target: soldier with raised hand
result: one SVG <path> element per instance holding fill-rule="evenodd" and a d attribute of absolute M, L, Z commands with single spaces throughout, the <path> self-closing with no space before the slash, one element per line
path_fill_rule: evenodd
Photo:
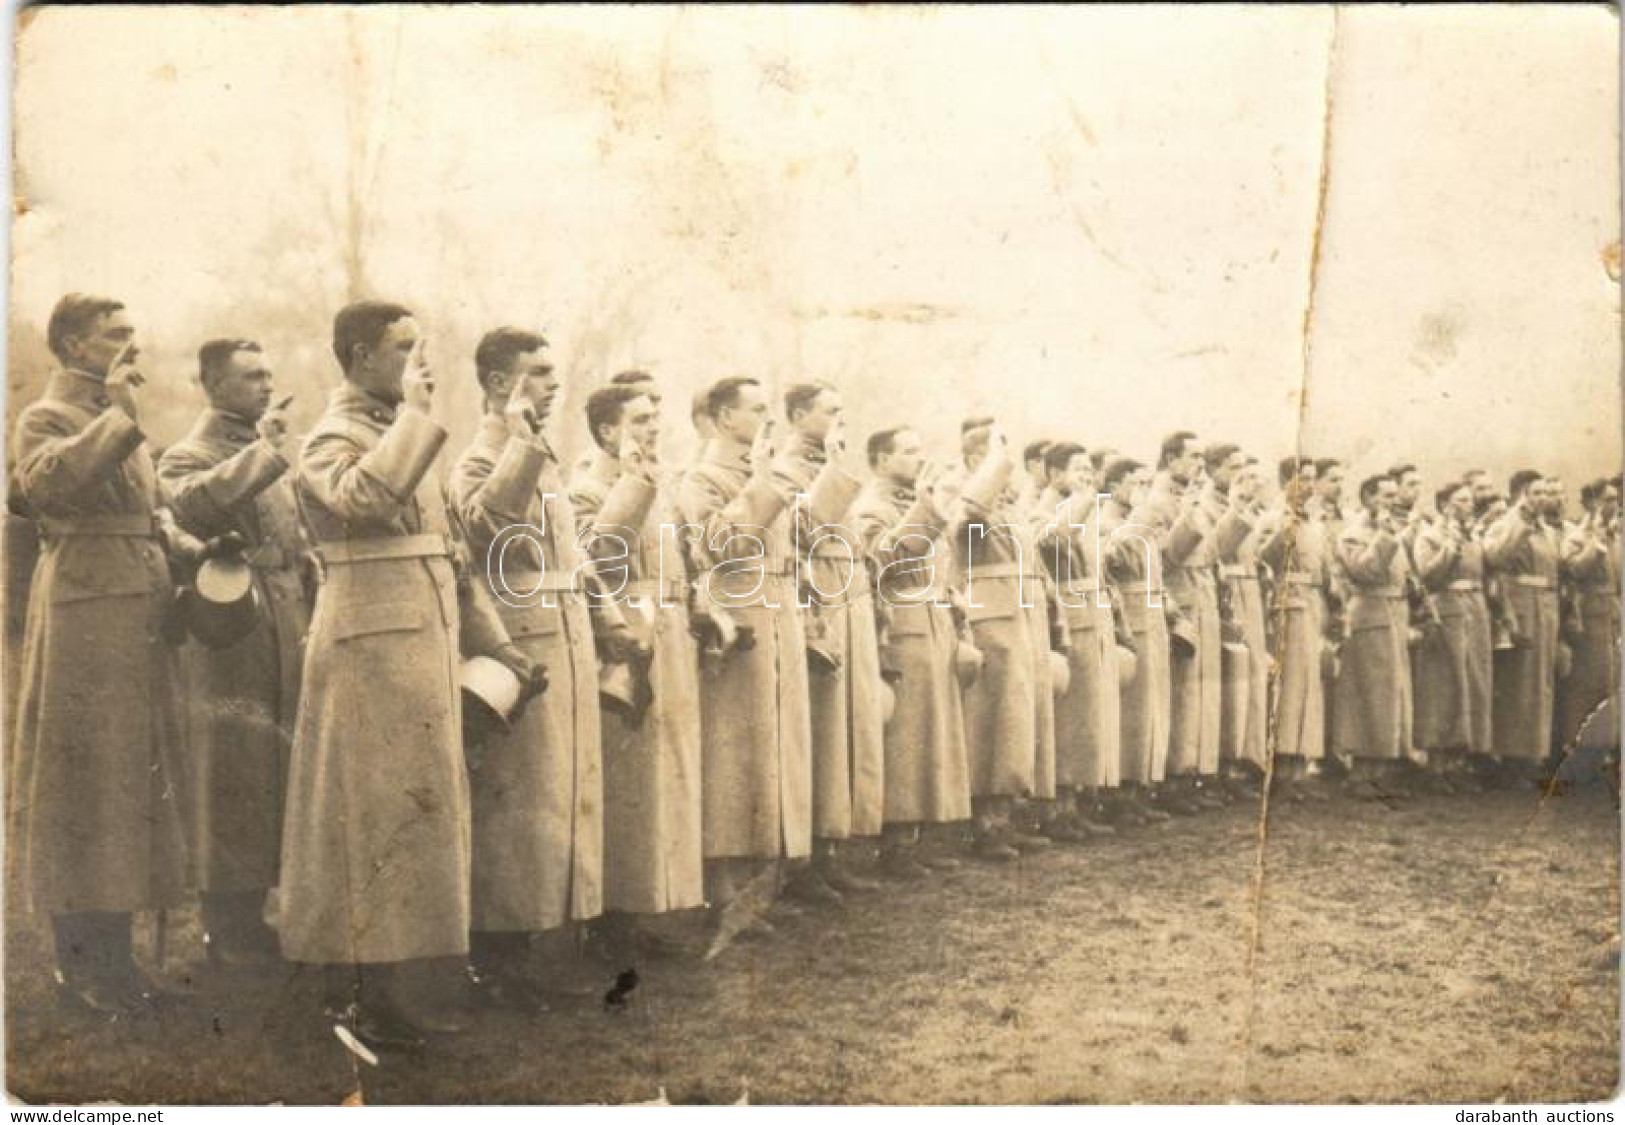
<path fill-rule="evenodd" d="M 760 381 L 739 375 L 718 380 L 708 392 L 703 413 L 713 434 L 700 461 L 688 471 L 678 491 L 683 521 L 697 525 L 700 597 L 717 605 L 739 625 L 739 636 L 717 659 L 704 661 L 699 695 L 703 736 L 704 828 L 708 899 L 716 908 L 719 930 L 729 922 L 723 912 L 749 881 L 773 893 L 788 861 L 810 858 L 812 839 L 810 730 L 806 646 L 787 521 L 798 482 L 784 476 L 776 462 L 773 427 Z"/>
<path fill-rule="evenodd" d="M 1104 577 L 1099 571 L 1095 537 L 1096 504 L 1095 473 L 1088 451 L 1080 444 L 1060 440 L 1049 445 L 1044 458 L 1045 486 L 1033 506 L 1038 550 L 1058 592 L 1060 610 L 1067 633 L 1068 685 L 1055 698 L 1055 776 L 1063 824 L 1073 838 L 1086 839 L 1115 834 L 1105 822 L 1107 801 L 1113 801 L 1121 782 L 1121 744 L 1118 648 L 1113 605 Z"/>
<path fill-rule="evenodd" d="M 1618 479 L 1602 478 L 1587 484 L 1582 491 L 1583 516 L 1569 527 L 1561 543 L 1561 573 L 1569 585 L 1578 615 L 1570 674 L 1559 683 L 1556 702 L 1558 751 L 1565 754 L 1577 746 L 1586 723 L 1606 700 L 1615 699 L 1616 710 L 1595 722 L 1600 728 L 1612 718 L 1608 741 L 1617 743 L 1618 712 L 1617 701 L 1620 680 L 1619 639 L 1621 627 L 1619 541 L 1620 488 Z"/>
<path fill-rule="evenodd" d="M 199 350 L 199 381 L 209 403 L 186 436 L 166 448 L 157 468 L 166 501 L 184 530 L 204 540 L 229 533 L 239 537 L 256 592 L 253 627 L 227 644 L 190 645 L 188 687 L 197 694 L 201 715 L 192 752 L 189 822 L 193 860 L 211 962 L 224 966 L 263 964 L 277 955 L 276 937 L 263 920 L 267 891 L 277 885 L 288 756 L 296 718 L 305 633 L 309 616 L 305 583 L 309 561 L 288 472 L 294 451 L 285 413 L 291 395 L 274 404 L 274 378 L 260 345 L 248 339 L 215 339 Z"/>
<path fill-rule="evenodd" d="M 884 727 L 884 799 L 880 871 L 891 878 L 916 879 L 929 875 L 931 867 L 957 867 L 957 860 L 920 845 L 926 835 L 967 820 L 971 814 L 970 778 L 962 706 L 962 677 L 971 675 L 978 656 L 949 601 L 948 587 L 953 555 L 944 541 L 956 523 L 953 511 L 942 510 L 936 485 L 941 470 L 924 463 L 919 435 L 907 426 L 875 431 L 865 445 L 873 479 L 853 504 L 850 521 L 873 568 L 879 659 L 886 690 L 893 693 L 894 705 Z"/>
<path fill-rule="evenodd" d="M 1274 774 L 1288 794 L 1305 792 L 1296 784 L 1314 778 L 1326 753 L 1325 683 L 1323 665 L 1329 645 L 1327 593 L 1331 571 L 1329 544 L 1315 509 L 1315 461 L 1294 455 L 1281 461 L 1277 470 L 1282 492 L 1278 506 L 1264 518 L 1258 558 L 1271 569 L 1272 585 L 1268 623 L 1269 646 L 1278 669 L 1269 735 L 1273 740 Z"/>
<path fill-rule="evenodd" d="M 588 559 L 577 542 L 577 521 L 550 437 L 561 384 L 540 333 L 511 326 L 488 330 L 475 349 L 474 370 L 485 406 L 477 433 L 451 469 L 449 490 L 472 557 L 479 563 L 506 630 L 534 667 L 544 670 L 547 688 L 507 731 L 493 733 L 473 760 L 473 961 L 488 1002 L 525 1005 L 539 991 L 586 996 L 602 987 L 575 958 L 578 928 L 602 912 L 604 817 L 596 628 L 608 650 L 629 644 L 623 621 L 612 603 L 590 613 Z"/>
<path fill-rule="evenodd" d="M 458 686 L 460 654 L 490 656 L 528 682 L 530 663 L 510 641 L 489 604 L 483 581 L 472 579 L 459 552 L 444 494 L 430 473 L 447 435 L 432 414 L 435 384 L 413 313 L 399 304 L 364 300 L 344 307 L 335 317 L 332 348 L 345 376 L 300 450 L 294 483 L 296 500 L 323 573 L 310 624 L 286 800 L 277 922 L 285 957 L 330 966 L 330 1004 L 353 988 L 361 1037 L 383 1045 L 412 1045 L 427 1033 L 456 1033 L 463 1024 L 444 998 L 451 965 L 467 958 L 470 924 L 470 805 Z"/>
<path fill-rule="evenodd" d="M 1437 636 L 1413 650 L 1416 745 L 1429 754 L 1429 766 L 1442 775 L 1465 781 L 1469 755 L 1488 755 L 1492 750 L 1492 658 L 1489 610 L 1484 588 L 1485 566 L 1483 546 L 1472 532 L 1474 507 L 1471 487 L 1460 481 L 1448 483 L 1436 492 L 1437 517 L 1417 532 L 1413 549 L 1419 577 L 1429 590 L 1441 622 Z"/>
<path fill-rule="evenodd" d="M 812 866 L 793 882 L 791 890 L 813 901 L 830 901 L 830 895 L 876 889 L 879 885 L 854 873 L 839 853 L 842 841 L 879 837 L 882 828 L 884 747 L 880 665 L 868 568 L 846 516 L 863 483 L 844 466 L 847 440 L 840 392 L 826 383 L 798 383 L 786 389 L 782 401 L 791 433 L 785 471 L 799 482 L 804 494 L 796 503 L 792 528 L 807 640 L 812 747 L 814 856 Z"/>
<path fill-rule="evenodd" d="M 1170 819 L 1161 787 L 1165 781 L 1171 701 L 1169 671 L 1169 648 L 1161 556 L 1152 529 L 1139 519 L 1150 484 L 1150 473 L 1141 462 L 1122 456 L 1106 461 L 1099 484 L 1108 497 L 1100 511 L 1097 536 L 1116 605 L 1124 620 L 1134 659 L 1133 674 L 1119 679 L 1121 774 L 1125 796 L 1123 802 L 1130 819 L 1152 822 Z"/>
<path fill-rule="evenodd" d="M 617 377 L 587 398 L 585 414 L 594 449 L 587 469 L 570 481 L 569 498 L 586 551 L 596 561 L 599 596 L 616 600 L 642 651 L 603 664 L 599 682 L 610 688 L 618 676 L 625 689 L 603 693 L 604 907 L 612 946 L 628 954 L 677 952 L 681 941 L 661 923 L 662 917 L 704 906 L 698 649 L 690 628 L 691 568 L 679 530 L 673 497 L 659 479 L 659 421 L 650 376 L 637 371 L 637 379 Z"/>
<path fill-rule="evenodd" d="M 1208 454 L 1214 521 L 1214 546 L 1225 640 L 1223 656 L 1224 704 L 1221 717 L 1221 767 L 1231 788 L 1239 795 L 1252 797 L 1266 767 L 1269 660 L 1264 597 L 1259 556 L 1263 483 L 1255 459 L 1237 448 L 1221 456 Z"/>
<path fill-rule="evenodd" d="M 1217 515 L 1213 498 L 1204 499 L 1201 473 L 1205 462 L 1194 433 L 1180 430 L 1164 439 L 1159 456 L 1159 467 L 1137 521 L 1148 525 L 1157 536 L 1162 555 L 1173 646 L 1170 659 L 1171 711 L 1167 773 L 1175 793 L 1173 803 L 1197 808 L 1216 807 L 1222 799 L 1203 790 L 1203 779 L 1218 773 L 1222 639 L 1214 571 L 1213 525 Z"/>
<path fill-rule="evenodd" d="M 1342 648 L 1336 694 L 1336 752 L 1352 760 L 1354 777 L 1379 784 L 1395 780 L 1414 752 L 1408 612 L 1406 582 L 1410 571 L 1400 537 L 1403 527 L 1395 511 L 1397 485 L 1387 474 L 1376 474 L 1361 482 L 1359 497 L 1364 511 L 1344 526 L 1336 553 L 1350 590 L 1348 633 Z"/>
<path fill-rule="evenodd" d="M 1023 517 L 1011 508 L 1005 492 L 1014 466 L 1004 432 L 991 418 L 972 418 L 962 424 L 961 447 L 966 474 L 958 494 L 963 520 L 951 536 L 973 639 L 984 660 L 980 673 L 963 697 L 977 835 L 976 855 L 990 861 L 1006 861 L 1049 846 L 1049 839 L 1020 831 L 1011 820 L 1018 802 L 1034 796 L 1039 746 L 1039 679 L 1029 603 L 1043 594 L 1033 588 L 1029 576 L 1037 561 L 1026 558 L 1027 528 L 1016 526 Z"/>
<path fill-rule="evenodd" d="M 1550 756 L 1559 622 L 1558 582 L 1560 574 L 1561 537 L 1546 519 L 1547 491 L 1541 473 L 1528 469 L 1514 473 L 1509 482 L 1510 508 L 1484 531 L 1484 558 L 1496 572 L 1517 630 L 1514 647 L 1501 653 L 1495 669 L 1492 732 L 1496 754 L 1511 766 L 1513 773 L 1538 774 Z"/>
<path fill-rule="evenodd" d="M 114 1018 L 146 1010 L 163 996 L 131 956 L 132 914 L 179 905 L 183 895 L 186 859 L 175 783 L 185 745 L 176 653 L 170 642 L 173 587 L 166 551 L 181 546 L 164 538 L 156 516 L 161 497 L 139 407 L 144 383 L 132 321 L 120 301 L 71 293 L 57 303 L 47 325 L 47 342 L 60 365 L 40 398 L 21 413 L 14 435 L 15 483 L 39 525 L 44 545 L 34 573 L 23 646 L 10 793 L 15 820 L 15 857 L 26 908 L 50 915 L 63 997 L 85 1010 Z"/>

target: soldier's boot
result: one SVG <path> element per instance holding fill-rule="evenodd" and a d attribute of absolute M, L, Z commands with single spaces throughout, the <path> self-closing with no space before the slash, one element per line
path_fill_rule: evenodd
<path fill-rule="evenodd" d="M 914 854 L 916 847 L 899 843 L 892 843 L 882 847 L 878 870 L 884 876 L 895 880 L 910 881 L 921 880 L 929 877 L 931 873 L 930 869 L 920 863 Z"/>
<path fill-rule="evenodd" d="M 826 880 L 822 865 L 809 862 L 798 866 L 788 878 L 783 893 L 786 898 L 811 906 L 827 908 L 840 908 L 845 904 L 841 893 Z"/>
<path fill-rule="evenodd" d="M 1089 803 L 1080 803 L 1072 815 L 1072 822 L 1077 831 L 1089 840 L 1111 839 L 1117 835 L 1117 830 L 1112 823 L 1112 803 L 1103 798 Z"/>
<path fill-rule="evenodd" d="M 1119 801 L 1135 818 L 1145 824 L 1158 824 L 1165 823 L 1171 819 L 1170 814 L 1156 805 L 1152 800 L 1150 790 L 1137 784 L 1134 788 L 1125 790 Z"/>
<path fill-rule="evenodd" d="M 1189 789 L 1188 781 L 1182 778 L 1169 778 L 1162 786 L 1160 791 L 1155 796 L 1157 807 L 1174 816 L 1193 816 L 1203 810 L 1186 796 Z"/>
<path fill-rule="evenodd" d="M 975 858 L 986 862 L 1003 863 L 1010 862 L 1020 858 L 1020 852 L 1004 838 L 1004 834 L 995 830 L 977 833 L 972 852 Z"/>
<path fill-rule="evenodd" d="M 1192 779 L 1188 800 L 1199 809 L 1208 810 L 1222 809 L 1229 804 L 1229 800 L 1217 783 L 1217 778 L 1211 775 L 1199 776 Z"/>
<path fill-rule="evenodd" d="M 131 963 L 131 916 L 127 913 L 101 912 L 65 912 L 51 916 L 58 968 L 59 1001 L 65 1008 L 109 1018 L 135 1016 L 148 1007 L 140 985 L 125 972 L 125 963 Z"/>
<path fill-rule="evenodd" d="M 276 935 L 263 920 L 265 890 L 251 890 L 236 892 L 200 892 L 200 903 L 209 963 L 219 969 L 257 969 L 270 967 L 281 961 Z"/>
<path fill-rule="evenodd" d="M 853 869 L 838 858 L 833 858 L 822 867 L 822 877 L 827 884 L 842 895 L 876 891 L 882 889 L 882 883 L 857 874 Z"/>
<path fill-rule="evenodd" d="M 353 1000 L 346 1014 L 346 1019 L 358 1039 L 371 1048 L 409 1051 L 424 1047 L 426 1035 L 400 1008 L 396 998 L 390 965 L 375 964 L 334 967 L 351 975 L 353 980 Z"/>

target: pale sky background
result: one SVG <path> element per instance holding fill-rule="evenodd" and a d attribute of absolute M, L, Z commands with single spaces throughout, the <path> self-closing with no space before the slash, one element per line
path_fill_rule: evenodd
<path fill-rule="evenodd" d="M 1271 461 L 1298 446 L 1304 317 L 1321 161 L 1332 9 L 1252 7 L 1082 9 L 49 9 L 30 12 L 20 37 L 15 138 L 22 214 L 13 227 L 11 415 L 48 372 L 36 334 L 62 291 L 105 291 L 129 303 L 167 400 L 150 427 L 160 442 L 176 436 L 201 401 L 192 385 L 196 345 L 213 334 L 260 337 L 307 423 L 339 376 L 329 349 L 331 315 L 350 293 L 400 299 L 420 312 L 458 441 L 474 419 L 471 349 L 482 330 L 505 322 L 544 327 L 571 382 L 567 443 L 580 448 L 584 394 L 624 365 L 650 366 L 668 385 L 667 450 L 674 461 L 689 450 L 688 392 L 723 374 L 832 379 L 844 389 L 854 437 L 908 419 L 943 451 L 967 413 L 996 412 L 1016 438 L 1067 437 L 1147 456 L 1176 427 L 1239 442 Z M 1302 446 L 1373 469 L 1406 455 L 1436 478 L 1481 462 L 1503 473 L 1530 462 L 1581 479 L 1620 467 L 1620 289 L 1604 269 L 1604 249 L 1619 238 L 1618 31 L 1613 11 L 1597 5 L 1344 9 L 1338 19 L 1326 205 Z"/>

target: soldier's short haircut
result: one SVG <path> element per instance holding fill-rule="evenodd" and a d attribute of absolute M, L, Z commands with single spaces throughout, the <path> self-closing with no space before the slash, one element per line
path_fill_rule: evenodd
<path fill-rule="evenodd" d="M 643 395 L 642 391 L 631 385 L 612 385 L 596 389 L 588 398 L 585 405 L 585 412 L 591 438 L 601 449 L 609 448 L 600 432 L 600 427 L 617 425 L 621 420 L 627 403 Z"/>
<path fill-rule="evenodd" d="M 637 386 L 643 383 L 654 383 L 656 378 L 650 373 L 640 369 L 632 369 L 619 372 L 610 378 L 610 384 L 617 386 Z"/>
<path fill-rule="evenodd" d="M 832 384 L 822 381 L 812 381 L 793 384 L 784 392 L 783 399 L 786 420 L 793 420 L 797 412 L 810 410 L 820 395 L 835 388 Z"/>
<path fill-rule="evenodd" d="M 474 357 L 476 379 L 481 387 L 485 386 L 492 373 L 506 373 L 519 355 L 547 346 L 547 342 L 544 336 L 533 331 L 504 325 L 484 334 L 476 347 Z"/>
<path fill-rule="evenodd" d="M 871 469 L 877 467 L 880 458 L 895 452 L 897 437 L 901 434 L 910 430 L 909 426 L 898 426 L 876 431 L 870 435 L 866 443 L 866 452 L 867 462 Z"/>
<path fill-rule="evenodd" d="M 1400 462 L 1390 467 L 1387 471 L 1388 475 L 1398 483 L 1406 473 L 1419 472 L 1415 464 L 1407 462 Z"/>
<path fill-rule="evenodd" d="M 199 381 L 206 391 L 211 390 L 227 372 L 231 358 L 240 351 L 262 352 L 261 346 L 253 340 L 237 338 L 216 338 L 208 341 L 201 346 L 198 353 Z"/>
<path fill-rule="evenodd" d="M 1043 467 L 1046 474 L 1066 471 L 1074 457 L 1081 455 L 1087 456 L 1088 452 L 1084 446 L 1074 442 L 1061 441 L 1049 443 L 1043 455 Z"/>
<path fill-rule="evenodd" d="M 1053 443 L 1047 439 L 1038 439 L 1028 443 L 1023 449 L 1023 464 L 1029 464 L 1035 461 L 1041 461 Z"/>
<path fill-rule="evenodd" d="M 47 325 L 47 343 L 52 353 L 63 363 L 69 362 L 67 347 L 69 339 L 84 336 L 92 331 L 101 317 L 124 308 L 123 303 L 110 298 L 71 292 L 63 297 L 54 306 Z"/>
<path fill-rule="evenodd" d="M 1142 469 L 1144 465 L 1136 459 L 1125 457 L 1116 457 L 1107 462 L 1102 473 L 1101 483 L 1103 490 L 1108 492 L 1113 491 L 1122 478 L 1135 471 Z"/>
<path fill-rule="evenodd" d="M 1239 451 L 1239 446 L 1233 443 L 1220 442 L 1209 446 L 1203 451 L 1203 457 L 1207 470 L 1210 475 L 1223 465 L 1232 455 Z"/>
<path fill-rule="evenodd" d="M 711 417 L 709 405 L 710 388 L 703 388 L 695 393 L 691 401 L 690 419 L 697 427 L 701 419 L 707 419 Z"/>
<path fill-rule="evenodd" d="M 1303 474 L 1306 469 L 1314 469 L 1316 463 L 1313 459 L 1293 455 L 1283 458 L 1278 462 L 1278 482 L 1283 485 Z"/>
<path fill-rule="evenodd" d="M 1465 488 L 1471 491 L 1469 486 L 1465 480 L 1458 480 L 1449 482 L 1437 489 L 1434 495 L 1435 508 L 1442 514 L 1452 496 L 1457 492 Z"/>
<path fill-rule="evenodd" d="M 1370 476 L 1364 479 L 1359 486 L 1358 495 L 1362 504 L 1369 502 L 1377 493 L 1382 483 L 1393 483 L 1393 477 L 1386 472 L 1381 472 Z"/>
<path fill-rule="evenodd" d="M 354 358 L 356 346 L 376 347 L 388 327 L 398 321 L 413 314 L 407 307 L 395 303 L 371 300 L 364 300 L 344 306 L 335 317 L 333 331 L 333 351 L 342 370 L 349 371 Z"/>
<path fill-rule="evenodd" d="M 748 376 L 728 376 L 716 381 L 706 392 L 704 413 L 714 421 L 723 409 L 738 405 L 740 390 L 746 386 L 761 386 L 759 379 Z"/>
<path fill-rule="evenodd" d="M 1114 448 L 1103 446 L 1096 446 L 1091 449 L 1091 459 L 1093 467 L 1098 473 L 1110 457 L 1118 452 Z"/>
<path fill-rule="evenodd" d="M 1607 480 L 1599 478 L 1583 485 L 1580 492 L 1580 500 L 1582 507 L 1589 510 L 1595 503 L 1598 497 L 1607 486 Z"/>
<path fill-rule="evenodd" d="M 1508 489 L 1509 501 L 1515 501 L 1521 497 L 1530 484 L 1543 478 L 1539 471 L 1531 469 L 1523 469 L 1513 473 L 1509 480 Z"/>
<path fill-rule="evenodd" d="M 1344 463 L 1336 458 L 1328 458 L 1319 458 L 1314 462 L 1317 474 L 1317 477 L 1323 477 L 1327 475 L 1331 469 L 1341 467 Z"/>
<path fill-rule="evenodd" d="M 1188 444 L 1196 439 L 1197 435 L 1193 432 L 1181 430 L 1170 434 L 1163 439 L 1160 447 L 1158 467 L 1165 468 L 1174 460 L 1183 455 Z"/>

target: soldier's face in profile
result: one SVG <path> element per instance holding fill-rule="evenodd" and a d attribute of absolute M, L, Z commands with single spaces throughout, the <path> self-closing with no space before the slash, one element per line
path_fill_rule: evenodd
<path fill-rule="evenodd" d="M 1612 486 L 1608 486 L 1603 489 L 1600 495 L 1597 507 L 1599 514 L 1605 519 L 1611 520 L 1618 514 L 1620 505 L 1620 495 L 1618 489 Z"/>
<path fill-rule="evenodd" d="M 1063 492 L 1067 495 L 1089 495 L 1093 493 L 1095 478 L 1092 460 L 1087 454 L 1078 454 L 1069 459 L 1066 472 L 1062 475 L 1061 484 Z"/>
<path fill-rule="evenodd" d="M 721 408 L 716 419 L 716 427 L 719 433 L 737 442 L 746 443 L 753 441 L 767 417 L 767 404 L 761 388 L 755 385 L 746 384 L 736 388 L 734 404 Z"/>
<path fill-rule="evenodd" d="M 70 340 L 69 349 L 74 358 L 74 366 L 92 375 L 106 376 L 113 361 L 126 344 L 132 344 L 124 360 L 133 363 L 139 354 L 139 349 L 133 345 L 135 331 L 126 310 L 118 309 L 104 314 L 98 318 L 95 327 L 84 335 Z"/>
<path fill-rule="evenodd" d="M 1545 481 L 1544 511 L 1546 515 L 1559 516 L 1563 513 L 1566 506 L 1566 486 L 1562 480 L 1554 478 L 1550 478 Z"/>
<path fill-rule="evenodd" d="M 1402 475 L 1397 486 L 1397 496 L 1399 503 L 1407 507 L 1413 505 L 1419 496 L 1421 485 L 1420 475 L 1413 470 Z"/>
<path fill-rule="evenodd" d="M 1398 501 L 1398 486 L 1393 480 L 1383 480 L 1377 487 L 1372 499 L 1373 510 L 1379 514 L 1393 511 Z"/>
<path fill-rule="evenodd" d="M 1455 520 L 1461 523 L 1465 523 L 1471 519 L 1475 511 L 1475 500 L 1471 489 L 1464 486 L 1453 491 L 1447 499 L 1447 514 Z"/>
<path fill-rule="evenodd" d="M 402 382 L 408 359 L 417 345 L 420 333 L 414 317 L 403 317 L 384 327 L 376 346 L 362 350 L 351 379 L 363 389 L 389 402 L 399 402 L 403 395 Z"/>
<path fill-rule="evenodd" d="M 1243 498 L 1250 498 L 1259 494 L 1263 486 L 1263 480 L 1255 465 L 1247 463 L 1243 455 L 1243 461 L 1235 470 L 1231 486 L 1232 490 Z"/>
<path fill-rule="evenodd" d="M 804 436 L 817 440 L 824 439 L 843 414 L 843 408 L 840 396 L 837 392 L 826 390 L 818 395 L 806 409 L 798 413 L 796 428 Z"/>
<path fill-rule="evenodd" d="M 256 422 L 269 406 L 274 390 L 273 375 L 262 352 L 243 349 L 232 353 L 226 371 L 219 377 L 209 392 L 210 403 L 222 411 Z"/>
<path fill-rule="evenodd" d="M 1233 486 L 1246 462 L 1246 455 L 1238 450 L 1230 455 L 1219 465 L 1215 469 L 1212 475 L 1215 484 L 1226 489 Z"/>
<path fill-rule="evenodd" d="M 1113 497 L 1126 507 L 1133 507 L 1142 500 L 1151 478 L 1148 470 L 1136 469 L 1122 477 Z"/>
<path fill-rule="evenodd" d="M 623 433 L 644 450 L 652 451 L 658 443 L 658 413 L 652 401 L 645 395 L 641 394 L 627 402 L 623 408 L 622 417 Z"/>
<path fill-rule="evenodd" d="M 1203 464 L 1201 452 L 1194 440 L 1188 440 L 1179 456 L 1171 462 L 1170 469 L 1175 479 L 1182 482 L 1187 482 L 1196 478 Z"/>
<path fill-rule="evenodd" d="M 1321 497 L 1330 502 L 1334 502 L 1341 498 L 1344 473 L 1340 466 L 1332 466 L 1318 482 Z"/>
<path fill-rule="evenodd" d="M 559 380 L 552 365 L 545 354 L 545 347 L 516 354 L 507 373 L 517 386 L 515 393 L 524 396 L 534 405 L 539 413 L 545 415 L 551 408 L 559 387 Z"/>
<path fill-rule="evenodd" d="M 886 454 L 878 468 L 882 476 L 902 485 L 913 485 L 917 479 L 922 465 L 922 448 L 919 436 L 912 431 L 902 430 L 894 436 L 892 453 Z"/>

